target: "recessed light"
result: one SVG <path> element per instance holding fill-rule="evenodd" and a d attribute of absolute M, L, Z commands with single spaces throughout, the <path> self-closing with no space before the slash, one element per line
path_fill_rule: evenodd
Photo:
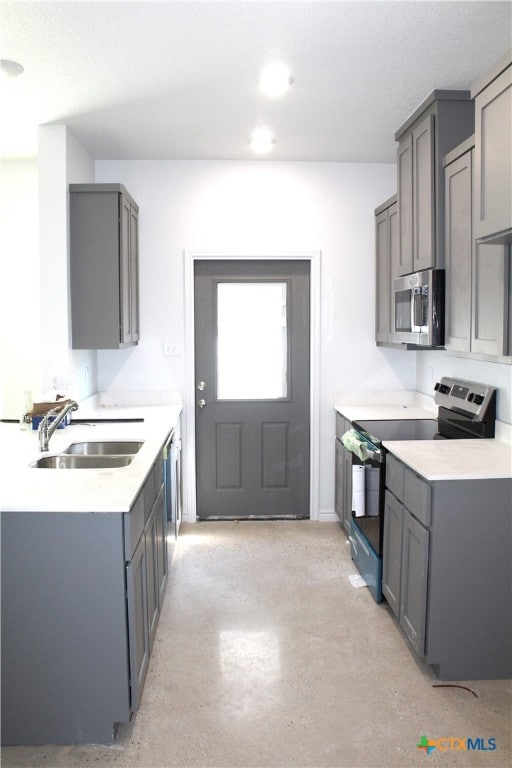
<path fill-rule="evenodd" d="M 272 150 L 275 143 L 275 141 L 271 132 L 267 127 L 259 127 L 252 132 L 250 142 L 250 147 L 256 154 L 265 154 Z"/>
<path fill-rule="evenodd" d="M 4 75 L 10 77 L 16 77 L 20 75 L 24 72 L 24 67 L 20 64 L 14 61 L 4 59 L 0 59 L 0 72 Z"/>
<path fill-rule="evenodd" d="M 264 94 L 272 98 L 277 97 L 285 93 L 293 82 L 290 71 L 286 65 L 278 62 L 274 62 L 266 66 L 261 73 L 259 81 L 259 88 Z"/>

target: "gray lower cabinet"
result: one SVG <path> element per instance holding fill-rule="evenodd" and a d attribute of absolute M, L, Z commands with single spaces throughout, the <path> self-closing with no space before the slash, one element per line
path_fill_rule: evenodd
<path fill-rule="evenodd" d="M 70 270 L 72 333 L 72 345 L 74 349 L 113 349 L 129 347 L 139 342 L 138 256 L 138 206 L 122 184 L 71 184 L 70 189 Z"/>
<path fill-rule="evenodd" d="M 376 320 L 375 339 L 378 344 L 392 344 L 392 281 L 399 273 L 399 236 L 397 196 L 395 195 L 380 206 L 375 211 L 376 287 Z M 404 345 L 395 345 L 399 348 Z"/>
<path fill-rule="evenodd" d="M 335 511 L 343 527 L 348 534 L 350 531 L 350 522 L 352 515 L 352 455 L 343 445 L 341 441 L 342 436 L 352 427 L 351 422 L 344 418 L 341 414 L 337 413 L 336 418 L 335 464 Z"/>
<path fill-rule="evenodd" d="M 475 221 L 475 236 L 506 244 L 512 244 L 512 49 L 493 69 L 479 80 L 472 88 L 472 95 L 475 100 L 475 131 L 476 135 L 475 168 L 477 199 L 476 198 L 477 215 Z"/>
<path fill-rule="evenodd" d="M 511 479 L 426 481 L 389 453 L 386 465 L 386 491 L 384 515 L 383 568 L 382 591 L 391 609 L 416 653 L 432 666 L 440 679 L 505 679 L 512 676 L 512 571 L 510 553 L 512 538 L 512 519 L 510 513 Z"/>
<path fill-rule="evenodd" d="M 166 519 L 162 461 L 157 459 L 130 511 L 124 514 L 98 511 L 93 513 L 39 512 L 2 512 L 1 564 L 2 572 L 1 635 L 1 666 L 2 680 L 1 733 L 3 745 L 23 744 L 112 743 L 118 723 L 127 723 L 139 706 L 167 579 Z"/>
<path fill-rule="evenodd" d="M 394 135 L 398 142 L 397 159 L 397 174 L 399 221 L 399 248 L 396 272 L 401 275 L 429 268 L 444 268 L 444 190 L 442 161 L 445 154 L 474 132 L 474 108 L 468 91 L 439 91 L 435 90 Z"/>
<path fill-rule="evenodd" d="M 472 137 L 449 153 L 445 158 L 446 252 L 446 349 L 464 356 L 491 359 L 501 362 L 512 362 L 512 340 L 509 332 L 511 284 L 509 247 L 501 244 L 481 243 L 476 241 L 473 225 L 477 218 L 476 201 L 478 197 L 474 172 L 474 138 Z"/>

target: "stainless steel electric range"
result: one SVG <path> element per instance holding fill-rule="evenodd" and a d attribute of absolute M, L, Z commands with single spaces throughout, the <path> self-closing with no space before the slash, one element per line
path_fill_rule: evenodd
<path fill-rule="evenodd" d="M 454 439 L 474 439 L 493 438 L 495 433 L 496 405 L 496 388 L 444 376 L 435 386 L 435 402 L 439 406 L 437 418 L 414 420 L 353 420 L 353 428 L 366 448 L 364 455 L 369 457 L 363 460 L 353 455 L 353 467 L 362 468 L 356 475 L 363 477 L 365 503 L 359 505 L 353 493 L 352 525 L 357 531 L 359 540 L 368 549 L 364 552 L 351 535 L 351 546 L 352 558 L 366 581 L 376 601 L 382 601 L 381 582 L 384 512 L 385 476 L 386 451 L 382 445 L 383 441 Z M 358 483 L 357 493 L 362 494 L 362 485 Z"/>

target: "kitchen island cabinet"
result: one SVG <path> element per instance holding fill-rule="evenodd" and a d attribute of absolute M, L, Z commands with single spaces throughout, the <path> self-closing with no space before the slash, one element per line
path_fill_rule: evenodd
<path fill-rule="evenodd" d="M 73 425 L 52 438 L 60 451 L 79 437 L 105 439 L 108 434 L 144 441 L 142 446 L 128 467 L 100 470 L 54 470 L 29 468 L 27 455 L 14 478 L 13 485 L 24 482 L 16 496 L 2 487 L 2 541 L 2 744 L 113 743 L 118 723 L 127 723 L 139 706 L 163 600 L 167 575 L 167 516 L 164 500 L 163 447 L 181 408 L 154 409 L 153 419 L 141 424 Z M 37 450 L 36 435 L 18 433 L 12 433 L 11 445 L 32 446 Z M 166 427 L 160 421 L 173 414 Z"/>
<path fill-rule="evenodd" d="M 111 743 L 115 735 L 116 724 L 129 721 L 131 714 L 139 706 L 161 607 L 162 591 L 158 580 L 157 549 L 162 546 L 164 518 L 163 484 L 151 504 L 151 509 L 134 549 L 125 562 L 125 526 L 132 526 L 132 515 L 141 524 L 145 501 L 155 494 L 153 469 L 131 511 L 122 515 L 99 511 L 95 514 L 3 512 L 2 518 L 2 744 L 77 743 Z"/>
<path fill-rule="evenodd" d="M 417 654 L 433 667 L 441 680 L 499 679 L 512 677 L 512 593 L 512 571 L 510 553 L 512 538 L 512 521 L 510 513 L 512 478 L 477 479 L 426 481 L 393 455 L 388 453 L 386 467 L 386 491 L 383 558 L 383 594 Z M 385 447 L 393 452 L 393 445 L 390 441 Z"/>

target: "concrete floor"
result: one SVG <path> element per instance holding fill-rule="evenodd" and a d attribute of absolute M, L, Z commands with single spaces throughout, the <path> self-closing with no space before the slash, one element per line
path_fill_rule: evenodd
<path fill-rule="evenodd" d="M 366 588 L 354 589 L 347 576 L 355 573 L 345 536 L 336 523 L 276 522 L 205 523 L 185 526 L 174 550 L 168 587 L 140 709 L 131 724 L 121 728 L 115 746 L 11 747 L 2 749 L 2 766 L 68 768 L 79 766 L 131 768 L 211 767 L 240 768 L 252 766 L 361 768 L 410 766 L 511 766 L 511 681 L 474 681 L 466 683 L 479 697 L 459 688 L 433 688 L 436 678 L 413 654 L 384 603 L 377 606 Z M 421 737 L 496 738 L 496 751 L 439 751 L 426 755 L 417 745 Z"/>

